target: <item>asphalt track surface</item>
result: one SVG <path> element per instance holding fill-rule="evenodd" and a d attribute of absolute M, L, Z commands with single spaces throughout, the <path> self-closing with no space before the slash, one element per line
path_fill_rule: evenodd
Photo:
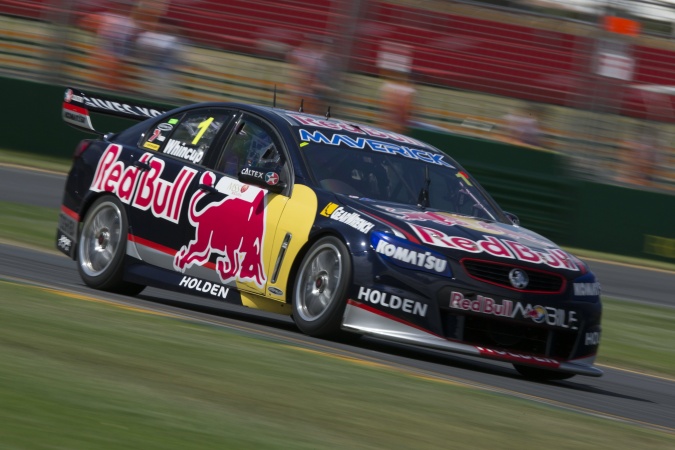
<path fill-rule="evenodd" d="M 162 312 L 238 330 L 333 355 L 346 356 L 357 360 L 381 364 L 430 378 L 449 381 L 588 414 L 620 420 L 664 431 L 675 435 L 675 379 L 656 377 L 610 367 L 601 367 L 606 374 L 600 378 L 578 376 L 561 382 L 533 382 L 522 379 L 509 364 L 421 349 L 364 338 L 352 346 L 303 336 L 289 318 L 222 304 L 217 302 L 177 293 L 149 288 L 135 298 L 95 291 L 83 285 L 74 262 L 55 252 L 38 251 L 0 243 L 0 279 L 34 284 L 119 304 L 133 305 L 138 308 Z M 675 307 L 671 289 L 675 284 L 675 273 L 590 260 L 591 269 L 598 274 L 605 295 L 629 300 Z M 0 200 L 57 208 L 60 202 L 64 176 L 50 173 L 31 171 L 9 167 L 0 167 Z"/>

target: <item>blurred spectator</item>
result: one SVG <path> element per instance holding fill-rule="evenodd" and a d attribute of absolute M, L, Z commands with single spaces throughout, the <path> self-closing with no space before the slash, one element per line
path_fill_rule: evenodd
<path fill-rule="evenodd" d="M 625 142 L 622 151 L 621 162 L 621 166 L 619 170 L 619 181 L 644 186 L 649 186 L 655 184 L 660 162 L 660 145 L 658 131 L 655 127 L 651 127 L 646 125 L 640 125 L 636 129 L 628 138 Z"/>
<path fill-rule="evenodd" d="M 160 97 L 173 97 L 174 79 L 176 67 L 183 62 L 182 54 L 182 41 L 178 33 L 179 27 L 171 24 L 171 19 L 167 17 L 168 5 L 168 0 L 142 0 L 135 6 L 132 15 L 139 28 L 135 43 L 135 55 L 144 75 L 150 82 L 151 88 L 148 92 Z"/>
<path fill-rule="evenodd" d="M 411 52 L 408 46 L 401 44 L 384 42 L 381 47 L 378 57 L 378 67 L 384 80 L 379 93 L 379 125 L 383 128 L 399 133 L 404 134 L 409 130 L 416 90 L 414 86 L 409 80 L 409 75 L 411 68 Z"/>
<path fill-rule="evenodd" d="M 533 146 L 543 147 L 542 132 L 539 125 L 540 119 L 540 112 L 538 108 L 534 106 L 530 106 L 518 109 L 514 109 L 503 118 L 506 137 L 513 142 L 519 144 L 523 144 Z"/>
<path fill-rule="evenodd" d="M 83 24 L 84 28 L 96 33 L 97 43 L 96 53 L 91 56 L 93 65 L 96 69 L 96 73 L 99 78 L 97 81 L 104 86 L 115 89 L 126 87 L 126 77 L 128 70 L 128 59 L 132 52 L 138 24 L 131 18 L 131 5 L 126 2 L 119 1 L 112 4 L 111 9 L 106 11 L 92 14 L 85 17 Z"/>
<path fill-rule="evenodd" d="M 329 106 L 333 94 L 332 81 L 332 69 L 329 42 L 326 38 L 315 35 L 308 35 L 300 45 L 290 52 L 288 59 L 290 65 L 289 84 L 287 90 L 289 97 L 289 109 L 298 109 L 302 102 L 304 112 L 315 114 L 324 114 Z"/>
<path fill-rule="evenodd" d="M 146 31 L 155 31 L 160 21 L 166 14 L 168 8 L 169 0 L 142 0 L 137 2 L 133 10 L 132 15 L 133 19 L 137 22 L 142 29 Z"/>
<path fill-rule="evenodd" d="M 140 32 L 136 41 L 136 55 L 140 64 L 146 68 L 146 76 L 150 81 L 151 91 L 157 97 L 172 97 L 177 94 L 173 91 L 175 87 L 176 68 L 183 63 L 182 48 L 182 40 L 171 31 L 177 28 L 160 22 L 154 25 L 154 29 Z"/>

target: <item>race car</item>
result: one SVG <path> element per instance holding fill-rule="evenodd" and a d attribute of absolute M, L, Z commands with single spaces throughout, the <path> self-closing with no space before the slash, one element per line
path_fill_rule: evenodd
<path fill-rule="evenodd" d="M 553 380 L 579 375 L 602 376 L 602 371 L 594 365 L 601 335 L 600 285 L 585 263 L 540 235 L 521 227 L 516 216 L 503 211 L 477 181 L 446 153 L 422 141 L 368 125 L 269 106 L 219 102 L 200 103 L 165 111 L 132 102 L 66 89 L 61 115 L 66 123 L 100 136 L 78 144 L 66 183 L 56 237 L 56 248 L 75 260 L 83 282 L 93 288 L 133 295 L 150 286 L 185 292 L 225 302 L 291 316 L 301 333 L 331 339 L 364 335 L 511 363 L 526 378 Z M 94 129 L 90 113 L 106 113 L 139 120 L 127 130 L 103 135 Z"/>

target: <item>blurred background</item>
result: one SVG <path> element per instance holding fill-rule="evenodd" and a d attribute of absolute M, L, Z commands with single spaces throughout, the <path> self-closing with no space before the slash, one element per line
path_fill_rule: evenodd
<path fill-rule="evenodd" d="M 448 130 L 455 133 L 557 151 L 570 157 L 575 175 L 596 181 L 670 193 L 675 187 L 674 127 L 675 121 L 675 2 L 662 0 L 631 1 L 625 0 L 486 0 L 464 1 L 438 0 L 226 0 L 145 0 L 141 1 L 57 0 L 0 0 L 0 75 L 54 84 L 91 88 L 179 105 L 197 101 L 218 100 L 273 104 L 289 108 L 324 114 L 329 105 L 333 116 L 379 124 L 403 131 L 411 127 Z"/>

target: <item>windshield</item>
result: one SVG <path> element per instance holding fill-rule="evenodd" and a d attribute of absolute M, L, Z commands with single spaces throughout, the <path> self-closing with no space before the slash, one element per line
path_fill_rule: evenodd
<path fill-rule="evenodd" d="M 336 193 L 383 201 L 423 207 L 489 220 L 502 221 L 503 217 L 497 206 L 488 198 L 469 175 L 446 157 L 447 165 L 433 164 L 410 158 L 378 152 L 311 143 L 302 147 L 301 150 L 316 182 L 322 187 Z M 427 193 L 425 200 L 423 190 Z"/>

